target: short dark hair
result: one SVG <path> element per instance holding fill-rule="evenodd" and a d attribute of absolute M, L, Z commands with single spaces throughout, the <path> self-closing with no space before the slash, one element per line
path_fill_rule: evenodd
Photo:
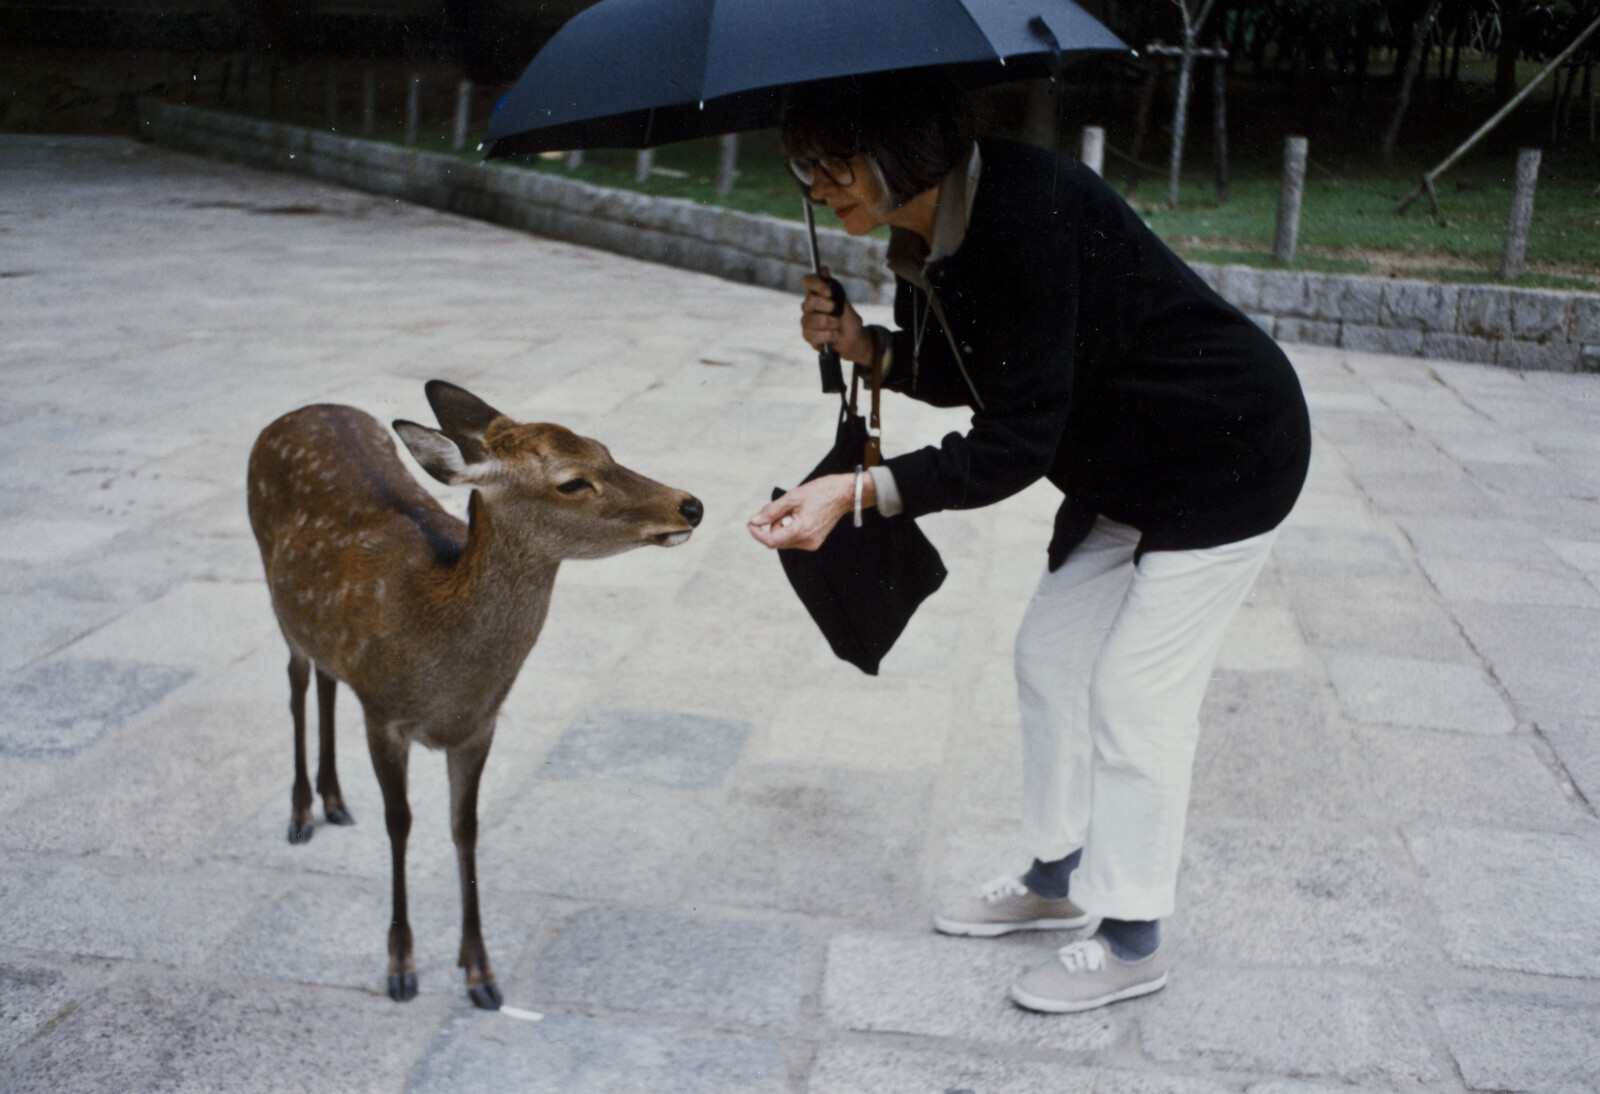
<path fill-rule="evenodd" d="M 861 155 L 873 161 L 881 173 L 889 208 L 895 208 L 936 185 L 969 155 L 975 135 L 973 108 L 965 91 L 938 69 L 919 69 L 826 81 L 793 88 L 786 97 L 780 130 L 786 155 L 808 157 Z"/>

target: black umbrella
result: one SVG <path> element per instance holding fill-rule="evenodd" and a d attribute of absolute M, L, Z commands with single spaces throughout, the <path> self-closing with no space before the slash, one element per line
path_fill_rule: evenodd
<path fill-rule="evenodd" d="M 496 110 L 488 128 L 489 157 L 578 148 L 641 147 L 777 125 L 784 86 L 937 64 L 973 86 L 1059 71 L 1061 65 L 1083 54 L 1128 50 L 1124 44 L 1070 0 L 603 0 L 568 21 L 541 51 Z"/>

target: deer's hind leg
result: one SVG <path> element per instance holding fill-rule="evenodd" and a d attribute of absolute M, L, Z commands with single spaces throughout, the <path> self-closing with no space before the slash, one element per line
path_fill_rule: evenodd
<path fill-rule="evenodd" d="M 353 825 L 354 820 L 343 799 L 336 770 L 335 749 L 335 713 L 337 680 L 318 668 L 316 672 L 319 724 L 319 768 L 315 787 L 323 800 L 325 818 L 331 825 Z"/>
<path fill-rule="evenodd" d="M 290 707 L 293 723 L 294 751 L 294 780 L 292 792 L 292 811 L 287 834 L 288 842 L 295 845 L 308 842 L 314 833 L 312 814 L 312 790 L 307 770 L 306 747 L 306 700 L 311 668 L 309 658 L 292 648 L 288 669 L 291 692 Z"/>

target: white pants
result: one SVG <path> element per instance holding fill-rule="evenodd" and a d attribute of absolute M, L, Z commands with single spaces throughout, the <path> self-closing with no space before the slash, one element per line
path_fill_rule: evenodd
<path fill-rule="evenodd" d="M 1133 564 L 1140 532 L 1103 516 L 1058 571 L 1045 574 L 1031 600 L 1015 643 L 1023 744 L 1024 794 L 1021 839 L 1026 853 L 1048 863 L 1082 848 L 1082 859 L 1071 877 L 1070 898 L 1091 915 L 1133 920 L 1163 919 L 1173 910 L 1201 704 L 1228 623 L 1262 568 L 1277 531 L 1203 550 L 1150 552 Z"/>

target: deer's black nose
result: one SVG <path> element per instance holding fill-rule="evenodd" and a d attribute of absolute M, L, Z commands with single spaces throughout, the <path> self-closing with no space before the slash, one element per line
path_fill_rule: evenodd
<path fill-rule="evenodd" d="M 703 516 L 703 505 L 699 499 L 691 496 L 682 502 L 679 508 L 680 515 L 688 522 L 691 527 L 697 527 Z"/>

